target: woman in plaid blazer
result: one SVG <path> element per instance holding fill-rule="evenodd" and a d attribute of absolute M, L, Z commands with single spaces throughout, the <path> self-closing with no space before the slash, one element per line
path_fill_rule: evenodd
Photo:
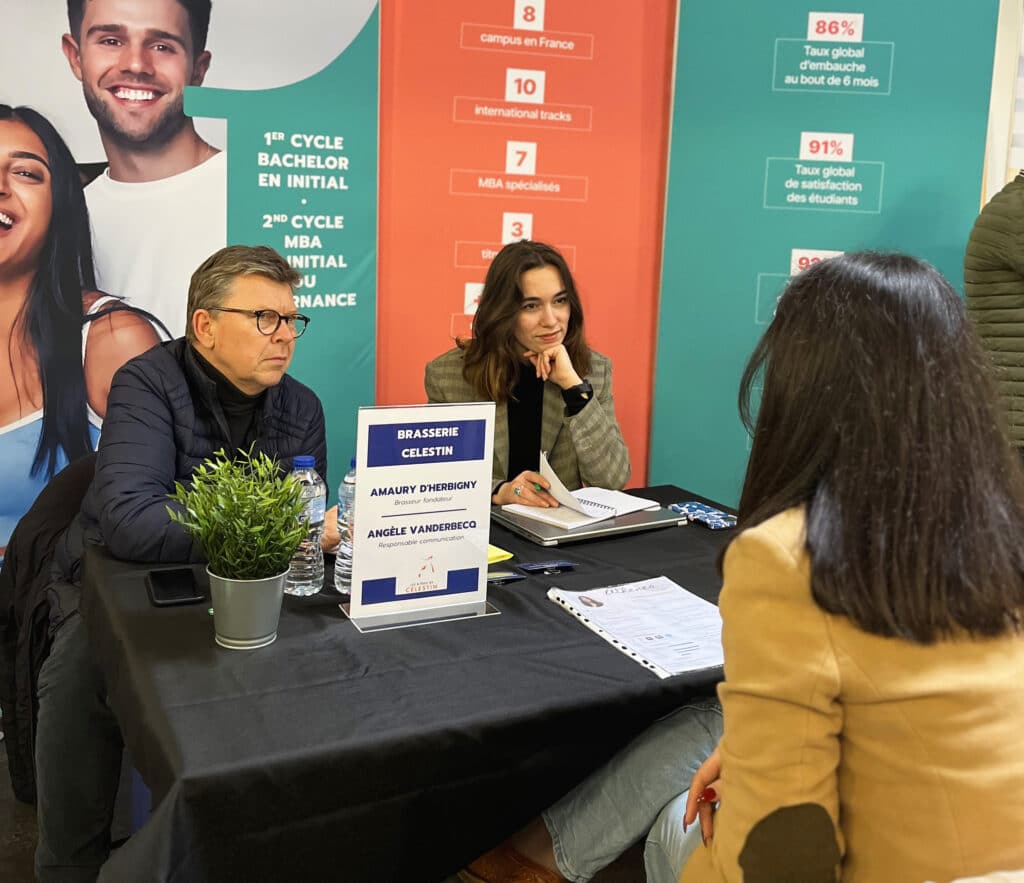
<path fill-rule="evenodd" d="M 425 388 L 431 404 L 493 400 L 496 404 L 492 503 L 501 504 L 516 502 L 544 507 L 556 504 L 545 489 L 548 483 L 537 473 L 540 450 L 545 451 L 553 470 L 569 490 L 588 485 L 617 489 L 623 487 L 630 473 L 628 452 L 614 413 L 610 360 L 589 348 L 585 340 L 583 312 L 573 279 L 564 259 L 551 245 L 525 240 L 505 245 L 489 267 L 473 325 L 473 336 L 426 365 Z"/>

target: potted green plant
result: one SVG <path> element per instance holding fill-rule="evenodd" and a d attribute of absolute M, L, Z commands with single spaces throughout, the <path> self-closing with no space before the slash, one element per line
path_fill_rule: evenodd
<path fill-rule="evenodd" d="M 222 449 L 196 469 L 188 487 L 176 481 L 174 493 L 169 495 L 180 507 L 168 506 L 169 516 L 197 539 L 207 558 L 217 644 L 230 649 L 256 649 L 276 640 L 284 585 L 292 556 L 306 532 L 300 484 L 281 470 L 277 461 L 264 453 L 240 452 L 230 459 Z"/>

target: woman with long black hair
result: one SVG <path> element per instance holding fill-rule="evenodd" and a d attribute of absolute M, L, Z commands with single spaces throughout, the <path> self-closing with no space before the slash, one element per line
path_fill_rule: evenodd
<path fill-rule="evenodd" d="M 659 722 L 522 832 L 459 873 L 473 883 L 583 881 L 647 831 L 646 866 L 649 883 L 699 883 L 944 881 L 1024 866 L 1024 524 L 1024 475 L 997 411 L 992 371 L 957 294 L 934 268 L 909 256 L 865 252 L 843 255 L 815 265 L 790 282 L 743 375 L 739 404 L 753 443 L 739 507 L 739 530 L 722 559 L 721 615 L 726 680 L 718 688 L 721 710 L 694 704 Z M 715 744 L 719 744 L 691 778 L 696 753 Z"/>
<path fill-rule="evenodd" d="M 160 340 L 150 321 L 118 298 L 95 291 L 88 216 L 78 171 L 68 148 L 51 124 L 32 108 L 0 105 L 0 458 L 4 471 L 0 501 L 0 559 L 12 529 L 49 479 L 66 464 L 95 448 L 113 373 L 127 360 Z"/>
<path fill-rule="evenodd" d="M 1024 713 L 1024 478 L 998 411 L 992 371 L 957 294 L 934 268 L 909 256 L 858 252 L 822 262 L 792 280 L 742 377 L 740 403 L 753 443 L 739 508 L 740 533 L 724 555 L 721 597 L 726 680 L 719 690 L 725 729 L 718 749 L 691 783 L 686 820 L 701 822 L 707 847 L 693 853 L 682 881 L 835 880 L 865 881 L 940 880 L 1024 867 L 1024 756 L 1019 748 Z M 712 817 L 714 801 L 697 799 L 710 784 L 721 807 Z"/>

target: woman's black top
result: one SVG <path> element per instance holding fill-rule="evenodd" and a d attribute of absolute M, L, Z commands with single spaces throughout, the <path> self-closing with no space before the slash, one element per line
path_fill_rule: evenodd
<path fill-rule="evenodd" d="M 518 379 L 507 404 L 509 451 L 507 480 L 512 480 L 525 470 L 538 471 L 539 465 L 545 382 L 536 376 L 536 370 L 531 362 L 520 363 Z M 590 399 L 581 397 L 578 386 L 562 392 L 566 415 L 571 417 L 580 412 Z M 496 493 L 500 483 L 491 492 Z"/>
<path fill-rule="evenodd" d="M 509 442 L 508 481 L 526 470 L 537 471 L 539 467 L 544 388 L 544 381 L 536 376 L 536 370 L 531 363 L 525 362 L 519 364 L 519 376 L 507 404 Z"/>

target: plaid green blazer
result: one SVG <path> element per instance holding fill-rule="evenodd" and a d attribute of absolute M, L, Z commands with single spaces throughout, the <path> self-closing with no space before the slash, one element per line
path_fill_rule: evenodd
<path fill-rule="evenodd" d="M 586 485 L 615 489 L 623 488 L 630 475 L 629 455 L 615 416 L 612 392 L 611 361 L 606 357 L 592 350 L 592 371 L 586 378 L 594 388 L 594 397 L 576 416 L 568 417 L 560 389 L 555 383 L 547 382 L 544 388 L 541 435 L 541 449 L 546 451 L 552 468 L 568 489 L 573 490 Z M 425 374 L 425 387 L 429 403 L 455 403 L 479 401 L 480 396 L 463 376 L 463 352 L 455 347 L 427 364 Z M 496 406 L 492 478 L 495 484 L 513 477 L 508 475 L 509 432 L 507 406 L 503 403 Z"/>

